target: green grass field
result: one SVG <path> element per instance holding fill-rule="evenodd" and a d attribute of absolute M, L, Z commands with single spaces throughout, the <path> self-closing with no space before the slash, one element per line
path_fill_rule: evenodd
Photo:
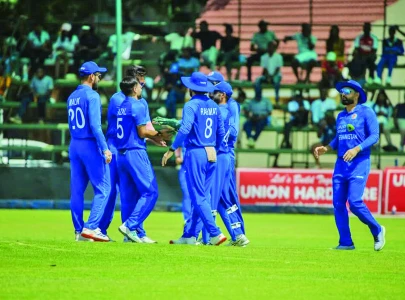
<path fill-rule="evenodd" d="M 180 237 L 182 226 L 182 216 L 178 213 L 153 212 L 145 225 L 148 235 L 160 243 L 154 245 L 122 243 L 122 237 L 118 231 L 119 217 L 117 213 L 109 233 L 118 243 L 75 243 L 69 211 L 0 210 L 0 299 L 144 299 L 289 299 L 405 299 L 405 218 L 380 218 L 381 223 L 387 228 L 387 244 L 382 252 L 373 251 L 373 240 L 367 228 L 355 218 L 351 219 L 352 233 L 357 249 L 353 251 L 336 251 L 329 249 L 337 244 L 337 234 L 332 216 L 257 214 L 245 214 L 246 230 L 251 243 L 247 248 L 169 245 L 169 239 Z"/>

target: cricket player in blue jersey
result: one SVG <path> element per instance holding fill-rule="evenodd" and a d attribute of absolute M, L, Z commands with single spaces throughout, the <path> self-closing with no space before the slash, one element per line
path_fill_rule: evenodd
<path fill-rule="evenodd" d="M 184 159 L 186 151 L 186 149 L 183 144 L 182 147 L 177 148 L 175 152 L 176 161 L 176 165 L 180 166 L 178 175 L 179 179 L 180 186 L 182 193 L 182 210 L 184 222 L 185 225 L 191 216 L 192 209 L 191 205 L 191 201 L 187 186 L 186 176 L 186 172 L 184 163 Z"/>
<path fill-rule="evenodd" d="M 122 204 L 126 207 L 134 207 L 128 217 L 119 228 L 119 231 L 130 240 L 137 243 L 143 243 L 138 234 L 137 229 L 149 215 L 153 209 L 158 197 L 158 189 L 155 174 L 146 151 L 146 143 L 145 138 L 150 138 L 158 142 L 162 140 L 170 140 L 171 135 L 167 129 L 160 131 L 150 130 L 146 128 L 147 119 L 146 108 L 140 99 L 142 91 L 142 85 L 132 76 L 126 76 L 120 84 L 120 88 L 126 97 L 122 103 L 117 109 L 117 138 L 115 144 L 118 152 L 117 165 L 120 180 L 119 180 Z"/>
<path fill-rule="evenodd" d="M 228 197 L 225 199 L 230 201 L 229 202 L 219 201 L 218 211 L 227 229 L 231 236 L 228 246 L 245 246 L 250 242 L 245 235 L 245 228 L 238 195 L 237 190 L 235 166 L 235 145 L 237 141 L 239 130 L 240 107 L 236 100 L 235 101 L 230 95 L 227 101 L 228 109 L 230 111 L 229 130 L 229 135 L 227 143 L 228 144 L 230 159 L 231 171 Z M 215 71 L 208 74 L 208 80 L 215 86 L 224 80 L 224 79 L 221 73 Z"/>
<path fill-rule="evenodd" d="M 335 249 L 340 250 L 353 250 L 355 248 L 350 231 L 348 213 L 346 206 L 348 200 L 351 212 L 357 216 L 362 222 L 368 226 L 374 238 L 374 250 L 379 251 L 385 246 L 385 228 L 376 221 L 362 199 L 371 165 L 370 159 L 371 147 L 378 142 L 379 136 L 379 126 L 376 115 L 372 109 L 362 104 L 366 102 L 367 98 L 366 94 L 359 83 L 353 80 L 348 80 L 350 81 L 337 83 L 336 88 L 340 94 L 342 103 L 346 107 L 343 111 L 339 113 L 336 122 L 337 135 L 327 147 L 323 146 L 315 148 L 314 153 L 316 158 L 330 150 L 337 150 L 337 160 L 335 166 L 333 177 L 333 200 L 335 220 L 340 237 L 339 244 Z"/>
<path fill-rule="evenodd" d="M 117 168 L 117 152 L 115 144 L 117 132 L 117 108 L 121 105 L 125 98 L 125 94 L 121 91 L 116 93 L 111 97 L 108 108 L 107 117 L 108 121 L 107 136 L 107 143 L 113 157 L 109 166 L 110 170 L 111 190 L 102 219 L 100 223 L 100 228 L 103 233 L 107 235 L 107 230 L 113 218 L 114 211 L 116 202 L 119 183 L 119 178 Z M 144 87 L 146 72 L 145 67 L 133 65 L 127 69 L 126 76 L 131 76 L 137 79 L 141 86 Z M 130 202 L 131 207 L 127 207 L 121 203 L 121 219 L 123 223 L 133 210 L 135 203 Z M 147 236 L 142 223 L 137 230 L 139 238 L 145 243 L 157 243 Z M 146 111 L 146 128 L 154 131 L 154 129 L 150 119 L 149 110 L 147 102 L 144 98 L 139 99 L 145 107 Z M 148 141 L 161 146 L 166 146 L 166 142 L 162 141 L 158 144 L 153 139 L 147 139 Z M 129 241 L 125 236 L 124 238 L 124 242 Z"/>
<path fill-rule="evenodd" d="M 226 241 L 226 238 L 217 227 L 211 212 L 210 193 L 212 186 L 216 164 L 216 152 L 225 135 L 224 127 L 218 105 L 205 94 L 213 92 L 213 87 L 204 74 L 199 72 L 195 72 L 189 77 L 181 77 L 182 83 L 189 89 L 191 98 L 184 106 L 181 126 L 171 148 L 165 153 L 162 159 L 162 166 L 165 166 L 169 158 L 173 155 L 174 151 L 184 143 L 187 150 L 184 161 L 188 188 L 193 207 L 192 216 L 184 228 L 182 237 L 177 240 L 171 240 L 170 244 L 188 244 L 197 245 L 196 239 L 198 234 L 201 229 L 199 220 L 201 219 L 210 236 L 210 243 L 213 245 L 219 245 Z"/>
<path fill-rule="evenodd" d="M 86 240 L 106 242 L 109 241 L 109 237 L 101 232 L 99 226 L 110 191 L 110 178 L 109 169 L 107 164 L 111 162 L 112 154 L 108 148 L 101 126 L 101 103 L 99 94 L 96 92 L 98 83 L 102 73 L 106 72 L 107 68 L 101 68 L 95 63 L 91 61 L 83 64 L 79 70 L 81 79 L 81 83 L 69 97 L 67 102 L 69 130 L 71 135 L 71 141 L 69 149 L 69 154 L 71 165 L 71 212 L 76 236 L 76 240 Z M 87 223 L 83 222 L 84 199 L 84 193 L 90 179 L 94 192 L 94 197 L 89 218 Z"/>

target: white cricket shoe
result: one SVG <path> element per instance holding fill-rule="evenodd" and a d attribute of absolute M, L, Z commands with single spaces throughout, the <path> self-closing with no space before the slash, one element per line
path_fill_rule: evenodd
<path fill-rule="evenodd" d="M 239 234 L 241 235 L 236 236 L 236 240 L 235 241 L 231 240 L 226 246 L 246 247 L 250 242 L 244 234 Z"/>
<path fill-rule="evenodd" d="M 136 230 L 131 231 L 128 227 L 125 226 L 125 223 L 118 228 L 119 231 L 131 241 L 137 243 L 142 243 L 142 241 L 138 236 Z"/>
<path fill-rule="evenodd" d="M 170 239 L 169 244 L 177 244 L 194 245 L 200 245 L 197 242 L 195 237 L 186 238 L 182 237 L 176 240 L 171 240 Z"/>
<path fill-rule="evenodd" d="M 381 226 L 381 230 L 379 234 L 375 237 L 374 238 L 374 249 L 375 251 L 379 251 L 382 250 L 385 245 L 386 240 L 385 237 L 386 231 L 384 226 Z"/>
<path fill-rule="evenodd" d="M 221 233 L 217 236 L 213 237 L 211 237 L 210 242 L 210 244 L 217 246 L 218 246 L 223 243 L 227 240 L 226 236 Z"/>
<path fill-rule="evenodd" d="M 139 239 L 143 240 L 142 241 L 142 243 L 153 244 L 157 243 L 157 241 L 155 241 L 150 238 L 146 236 L 143 237 Z"/>
<path fill-rule="evenodd" d="M 109 242 L 109 238 L 108 236 L 103 234 L 99 228 L 92 230 L 84 227 L 81 233 L 81 237 L 89 239 L 91 239 L 96 242 Z"/>
<path fill-rule="evenodd" d="M 94 240 L 92 239 L 90 239 L 82 237 L 80 232 L 76 232 L 75 235 L 75 241 L 80 242 L 78 241 L 89 242 L 94 242 Z"/>

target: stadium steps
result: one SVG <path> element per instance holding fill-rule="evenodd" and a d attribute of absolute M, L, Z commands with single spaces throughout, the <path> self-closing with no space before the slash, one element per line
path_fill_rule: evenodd
<path fill-rule="evenodd" d="M 348 54 L 352 46 L 353 39 L 361 32 L 363 23 L 376 21 L 383 18 L 384 14 L 383 0 L 357 0 L 354 6 L 352 0 L 344 0 L 337 2 L 333 0 L 313 0 L 313 33 L 317 38 L 316 50 L 320 59 L 326 54 L 325 41 L 329 34 L 329 25 L 334 24 L 340 25 L 340 36 L 346 40 L 345 51 Z M 240 47 L 241 53 L 248 57 L 250 53 L 250 39 L 257 30 L 257 24 L 262 18 L 270 23 L 269 29 L 274 31 L 279 39 L 300 31 L 300 23 L 309 22 L 309 0 L 262 1 L 258 0 L 243 0 L 241 4 L 242 12 L 241 42 Z M 207 2 L 206 9 L 196 23 L 205 20 L 210 24 L 210 29 L 224 34 L 224 27 L 220 24 L 227 23 L 234 25 L 234 32 L 238 34 L 238 0 L 231 0 L 223 9 L 209 10 L 213 0 Z M 297 52 L 297 47 L 294 41 L 286 43 L 281 42 L 278 52 L 293 54 Z M 282 68 L 283 76 L 283 83 L 295 83 L 295 78 L 290 67 Z M 311 81 L 319 81 L 321 74 L 319 68 L 315 68 L 311 77 Z M 261 67 L 253 67 L 253 79 L 261 74 Z M 242 67 L 240 71 L 240 79 L 246 79 L 246 68 Z M 397 0 L 387 0 L 388 5 L 393 4 Z"/>

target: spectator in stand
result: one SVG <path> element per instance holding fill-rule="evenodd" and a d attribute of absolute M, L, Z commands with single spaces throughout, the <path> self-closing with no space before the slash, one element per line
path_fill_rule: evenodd
<path fill-rule="evenodd" d="M 326 42 L 326 53 L 333 52 L 336 54 L 336 63 L 341 69 L 339 70 L 342 70 L 344 66 L 345 60 L 345 43 L 344 39 L 340 38 L 339 35 L 339 27 L 336 25 L 332 25 L 330 31 L 329 37 Z"/>
<path fill-rule="evenodd" d="M 252 39 L 250 49 L 253 53 L 247 60 L 246 67 L 247 65 L 247 71 L 248 81 L 252 81 L 251 70 L 252 66 L 254 62 L 260 61 L 261 56 L 267 52 L 269 42 L 276 41 L 278 44 L 278 40 L 274 32 L 268 29 L 269 22 L 262 20 L 258 23 L 259 31 L 254 34 Z"/>
<path fill-rule="evenodd" d="M 240 56 L 239 48 L 240 40 L 232 35 L 233 31 L 233 28 L 231 24 L 224 24 L 225 28 L 225 37 L 222 37 L 221 42 L 220 52 L 218 57 L 218 61 L 220 66 L 225 66 L 227 71 L 227 77 L 229 82 L 231 80 L 232 68 L 232 62 L 239 62 L 239 54 Z"/>
<path fill-rule="evenodd" d="M 247 106 L 245 102 L 245 101 L 247 98 L 245 91 L 241 88 L 239 88 L 241 87 L 237 88 L 238 92 L 237 96 L 235 99 L 237 102 L 239 106 L 240 110 L 245 111 Z M 241 115 L 240 113 L 239 132 L 242 132 L 243 130 L 243 125 L 246 121 L 246 114 L 242 113 Z M 237 146 L 239 149 L 241 146 L 241 141 L 242 135 L 238 133 Z"/>
<path fill-rule="evenodd" d="M 384 39 L 382 49 L 382 55 L 380 60 L 377 66 L 377 75 L 374 81 L 376 84 L 380 84 L 383 82 L 381 80 L 384 67 L 388 66 L 388 76 L 385 82 L 387 85 L 391 85 L 391 78 L 393 69 L 397 62 L 398 56 L 404 54 L 404 48 L 402 40 L 396 38 L 395 35 L 397 26 L 389 26 L 389 38 Z"/>
<path fill-rule="evenodd" d="M 323 87 L 321 87 L 320 92 L 320 98 L 312 102 L 310 110 L 311 110 L 312 122 L 312 124 L 316 126 L 320 126 L 323 121 L 324 121 L 326 114 L 327 111 L 335 111 L 337 108 L 336 102 L 334 99 L 328 98 L 328 89 Z"/>
<path fill-rule="evenodd" d="M 302 127 L 308 125 L 308 117 L 310 109 L 310 103 L 306 100 L 303 99 L 301 90 L 296 96 L 289 101 L 288 106 L 288 111 L 291 115 L 290 120 L 285 126 L 284 131 L 284 137 L 281 148 L 291 149 L 292 145 L 290 139 L 290 134 L 293 127 Z"/>
<path fill-rule="evenodd" d="M 295 40 L 297 43 L 298 50 L 298 54 L 294 58 L 292 65 L 293 70 L 298 82 L 302 82 L 309 83 L 310 79 L 310 75 L 313 68 L 317 62 L 317 54 L 314 49 L 317 40 L 316 37 L 311 34 L 311 25 L 307 23 L 302 23 L 302 32 L 296 34 L 292 36 L 287 36 L 284 38 L 284 42 Z M 301 79 L 298 72 L 298 68 L 300 67 L 306 70 L 306 76 L 304 80 Z"/>
<path fill-rule="evenodd" d="M 185 96 L 186 90 L 184 86 L 181 81 L 181 76 L 184 75 L 180 72 L 179 63 L 173 63 L 169 70 L 169 71 L 165 78 L 165 88 L 168 93 L 166 100 L 166 104 L 167 116 L 169 118 L 176 118 L 176 103 L 184 103 Z"/>
<path fill-rule="evenodd" d="M 371 33 L 371 24 L 367 21 L 363 26 L 363 34 L 358 35 L 354 42 L 355 52 L 359 53 L 361 58 L 366 64 L 369 71 L 369 78 L 367 82 L 372 83 L 374 79 L 374 72 L 376 67 L 375 63 L 376 59 L 376 53 L 378 45 L 378 39 L 375 35 Z"/>
<path fill-rule="evenodd" d="M 53 45 L 53 49 L 55 58 L 55 78 L 57 79 L 62 77 L 69 72 L 69 68 L 70 60 L 73 56 L 79 43 L 79 39 L 72 31 L 72 25 L 68 23 L 64 23 L 61 27 L 61 30 L 57 38 L 57 39 Z M 63 65 L 63 73 L 60 72 L 61 65 Z"/>
<path fill-rule="evenodd" d="M 319 125 L 317 131 L 317 135 L 319 139 L 320 137 L 320 142 L 316 143 L 311 146 L 312 152 L 313 154 L 315 149 L 315 148 L 321 146 L 327 146 L 334 138 L 336 134 L 336 121 L 334 115 L 334 110 L 329 110 L 325 112 L 325 118 Z M 319 159 L 314 154 L 315 163 L 317 168 L 321 168 L 321 165 Z"/>
<path fill-rule="evenodd" d="M 403 103 L 398 103 L 395 107 L 394 111 L 393 116 L 395 127 L 399 130 L 400 134 L 400 151 L 402 152 L 404 151 L 405 141 L 405 102 Z"/>
<path fill-rule="evenodd" d="M 204 63 L 208 65 L 212 71 L 216 69 L 218 54 L 219 52 L 216 46 L 217 40 L 221 40 L 222 36 L 216 31 L 210 31 L 208 23 L 205 20 L 200 23 L 200 31 L 198 32 L 193 31 L 192 36 L 194 38 L 200 40 L 202 52 L 201 53 L 201 58 L 203 59 Z"/>
<path fill-rule="evenodd" d="M 184 76 L 191 76 L 192 72 L 197 72 L 200 66 L 200 63 L 198 59 L 192 56 L 192 49 L 190 48 L 183 48 L 182 50 L 182 54 L 178 61 L 178 65 L 182 74 L 184 74 Z"/>
<path fill-rule="evenodd" d="M 250 100 L 245 106 L 245 114 L 247 119 L 243 126 L 247 136 L 249 148 L 254 148 L 257 140 L 263 130 L 270 122 L 270 118 L 273 108 L 271 102 L 267 99 L 262 97 L 262 94 L 256 92 L 254 99 Z M 254 131 L 254 134 L 251 132 Z"/>
<path fill-rule="evenodd" d="M 18 114 L 10 118 L 11 123 L 22 124 L 22 119 L 27 109 L 28 105 L 32 102 L 36 102 L 37 104 L 39 123 L 43 125 L 46 115 L 46 104 L 49 100 L 53 89 L 53 79 L 49 76 L 45 75 L 44 69 L 39 67 L 31 81 L 30 86 L 31 91 L 29 93 L 22 96 L 20 108 Z"/>
<path fill-rule="evenodd" d="M 349 71 L 349 75 L 351 79 L 356 81 L 363 87 L 365 84 L 365 77 L 367 66 L 366 62 L 361 58 L 361 55 L 359 51 L 355 51 L 353 54 L 353 58 L 351 62 L 349 62 L 348 67 Z"/>
<path fill-rule="evenodd" d="M 333 88 L 337 82 L 342 80 L 342 76 L 341 71 L 343 69 L 343 65 L 341 62 L 337 62 L 337 57 L 335 52 L 328 52 L 326 56 L 326 60 L 322 61 L 322 78 L 321 85 L 325 87 Z"/>
<path fill-rule="evenodd" d="M 8 90 L 11 85 L 11 77 L 6 75 L 5 72 L 5 66 L 4 62 L 1 62 L 0 65 L 0 101 L 1 101 L 7 97 Z"/>
<path fill-rule="evenodd" d="M 394 146 L 393 146 L 390 133 L 394 126 L 394 122 L 392 117 L 393 113 L 393 108 L 387 95 L 384 90 L 380 90 L 377 96 L 375 103 L 371 106 L 377 116 L 378 122 L 380 126 L 380 133 L 383 132 L 387 141 L 388 145 L 384 146 L 383 149 L 387 151 L 395 151 Z"/>
<path fill-rule="evenodd" d="M 282 55 L 276 52 L 277 47 L 278 45 L 276 41 L 268 42 L 268 48 L 267 52 L 261 56 L 260 65 L 263 69 L 262 76 L 258 77 L 255 82 L 255 92 L 258 96 L 262 94 L 262 83 L 269 83 L 273 85 L 275 89 L 275 98 L 277 105 L 279 102 L 279 92 L 281 80 L 282 78 L 281 69 L 283 66 L 283 59 Z"/>
<path fill-rule="evenodd" d="M 39 67 L 43 67 L 45 59 L 50 56 L 51 52 L 51 48 L 50 37 L 48 32 L 44 30 L 41 24 L 37 24 L 34 26 L 34 30 L 29 33 L 27 39 L 27 49 L 26 54 L 30 58 L 31 68 L 36 71 Z"/>
<path fill-rule="evenodd" d="M 94 32 L 94 27 L 87 25 L 83 25 L 81 29 L 81 33 L 79 37 L 79 44 L 75 53 L 75 69 L 79 69 L 82 64 L 87 61 L 92 61 L 96 60 L 100 55 L 101 49 L 100 44 L 100 40 Z"/>

